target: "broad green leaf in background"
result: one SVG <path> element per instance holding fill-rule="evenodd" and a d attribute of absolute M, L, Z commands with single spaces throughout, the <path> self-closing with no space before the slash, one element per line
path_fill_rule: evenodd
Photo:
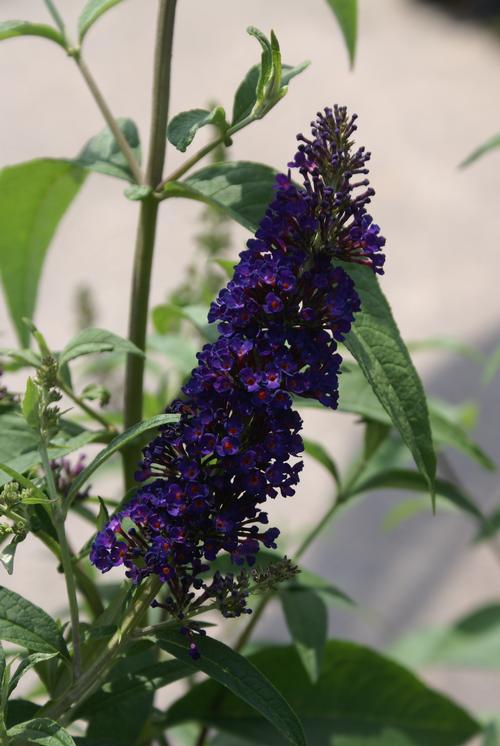
<path fill-rule="evenodd" d="M 193 369 L 197 363 L 196 355 L 200 347 L 196 344 L 185 335 L 177 334 L 155 334 L 148 337 L 147 345 L 150 352 L 160 353 L 173 363 L 177 370 L 184 375 L 188 375 Z"/>
<path fill-rule="evenodd" d="M 181 182 L 167 182 L 163 193 L 165 198 L 182 197 L 200 201 L 220 209 L 252 232 L 263 216 L 272 197 L 276 173 L 272 168 L 263 164 L 243 161 L 234 162 L 223 162 L 208 166 L 196 172 Z"/>
<path fill-rule="evenodd" d="M 337 743 L 342 746 L 460 746 L 480 730 L 480 726 L 461 708 L 446 697 L 429 688 L 408 671 L 382 655 L 361 646 L 346 642 L 329 641 L 322 670 L 317 684 L 311 685 L 303 675 L 299 658 L 293 647 L 266 648 L 248 659 L 271 680 L 295 710 L 303 723 L 309 746 L 328 746 Z M 220 741 L 227 746 L 236 742 L 233 738 L 243 734 L 249 742 L 263 746 L 284 746 L 285 740 L 243 702 L 229 693 L 222 700 L 220 687 L 213 680 L 197 685 L 169 709 L 168 720 L 171 724 L 197 719 L 231 734 L 230 739 Z"/>
<path fill-rule="evenodd" d="M 483 739 L 480 746 L 500 746 L 500 732 L 498 726 L 495 722 L 492 722 L 487 725 L 484 731 Z"/>
<path fill-rule="evenodd" d="M 219 129 L 223 136 L 230 125 L 226 121 L 225 111 L 222 107 L 218 106 L 209 111 L 204 109 L 194 109 L 183 112 L 172 118 L 168 125 L 167 132 L 168 139 L 179 151 L 184 152 L 193 140 L 198 130 L 207 125 L 213 125 Z"/>
<path fill-rule="evenodd" d="M 71 736 L 57 723 L 47 718 L 37 718 L 14 726 L 8 730 L 9 744 L 21 746 L 25 746 L 28 744 L 34 744 L 38 746 L 75 746 L 75 742 Z"/>
<path fill-rule="evenodd" d="M 433 496 L 436 462 L 425 394 L 421 383 L 392 315 L 391 310 L 373 273 L 365 267 L 344 264 L 345 269 L 353 279 L 361 299 L 361 311 L 356 314 L 355 322 L 345 340 L 345 345 L 357 361 L 362 371 L 414 458 L 416 465 L 427 481 L 431 495 Z"/>
<path fill-rule="evenodd" d="M 444 337 L 437 337 L 407 342 L 408 349 L 411 353 L 415 352 L 433 350 L 440 350 L 444 352 L 451 352 L 480 364 L 484 364 L 484 355 L 479 351 L 457 339 Z"/>
<path fill-rule="evenodd" d="M 415 516 L 429 513 L 429 505 L 427 500 L 424 500 L 420 497 L 406 499 L 399 501 L 388 510 L 385 515 L 382 522 L 382 526 L 384 530 L 390 532 L 400 527 L 399 526 Z M 444 512 L 452 512 L 457 510 L 456 506 L 452 503 L 445 500 L 440 497 L 439 492 L 436 493 L 436 513 L 441 514 Z"/>
<path fill-rule="evenodd" d="M 249 71 L 239 86 L 236 92 L 233 104 L 232 126 L 236 125 L 250 115 L 256 104 L 257 100 L 257 85 L 259 80 L 260 70 L 260 65 L 254 65 Z M 282 86 L 287 86 L 290 80 L 304 71 L 310 65 L 309 61 L 306 61 L 301 64 L 294 67 L 287 65 L 282 65 L 282 73 L 281 82 Z"/>
<path fill-rule="evenodd" d="M 121 352 L 141 356 L 145 355 L 138 347 L 128 340 L 121 337 L 109 331 L 97 328 L 91 328 L 84 330 L 74 337 L 65 347 L 61 352 L 59 356 L 59 368 L 73 359 L 92 353 L 107 352 Z"/>
<path fill-rule="evenodd" d="M 179 306 L 173 303 L 166 303 L 154 307 L 152 311 L 152 319 L 155 330 L 160 334 L 165 334 L 176 329 L 180 320 L 185 320 L 190 322 L 198 331 L 205 338 L 212 341 L 218 336 L 215 326 L 208 324 L 207 318 L 209 310 L 208 306 L 202 305 L 193 305 Z"/>
<path fill-rule="evenodd" d="M 197 642 L 200 652 L 200 658 L 195 662 L 190 658 L 185 637 L 178 631 L 164 632 L 158 639 L 160 647 L 185 663 L 193 665 L 193 669 L 202 671 L 236 695 L 238 703 L 242 706 L 249 706 L 249 712 L 262 715 L 283 737 L 283 741 L 300 746 L 307 746 L 301 724 L 290 705 L 264 675 L 248 660 L 219 641 L 206 637 L 198 637 Z M 188 718 L 175 716 L 176 704 L 171 710 L 170 724 L 173 725 L 185 719 L 199 719 L 205 721 L 205 717 L 201 716 L 199 712 L 192 712 Z"/>
<path fill-rule="evenodd" d="M 65 645 L 60 632 L 54 620 L 40 608 L 18 594 L 0 585 L 0 639 L 17 644 L 31 652 L 50 653 L 64 653 Z"/>
<path fill-rule="evenodd" d="M 500 133 L 493 136 L 480 146 L 473 151 L 460 165 L 461 168 L 467 167 L 474 162 L 484 155 L 491 151 L 495 149 L 500 148 Z"/>
<path fill-rule="evenodd" d="M 33 318 L 35 309 L 39 282 L 43 264 L 49 245 L 64 214 L 82 185 L 85 177 L 85 172 L 77 166 L 62 160 L 38 159 L 1 169 L 0 175 L 0 269 L 6 302 L 22 347 L 29 347 L 30 333 L 28 328 L 22 321 L 23 317 Z"/>
<path fill-rule="evenodd" d="M 148 420 L 140 422 L 130 428 L 113 439 L 93 460 L 77 477 L 73 482 L 67 496 L 67 500 L 70 502 L 94 472 L 115 453 L 122 449 L 125 445 L 133 440 L 143 433 L 170 423 L 178 421 L 180 415 L 174 414 L 160 414 Z"/>
<path fill-rule="evenodd" d="M 327 0 L 328 4 L 335 14 L 339 25 L 345 40 L 349 55 L 351 66 L 354 64 L 355 55 L 356 51 L 357 33 L 358 5 L 357 0 Z"/>
<path fill-rule="evenodd" d="M 413 667 L 436 665 L 456 666 L 495 670 L 500 670 L 500 603 L 494 602 L 479 608 L 459 619 L 448 628 L 429 628 L 408 634 L 395 643 L 389 652 L 392 657 L 406 665 Z"/>
<path fill-rule="evenodd" d="M 317 682 L 321 671 L 327 639 L 328 627 L 328 614 L 326 606 L 320 595 L 312 590 L 303 590 L 296 588 L 292 590 L 281 590 L 279 596 L 288 628 L 302 663 L 310 679 L 313 683 Z"/>
<path fill-rule="evenodd" d="M 127 162 L 109 128 L 105 128 L 89 140 L 74 161 L 74 163 L 86 169 L 129 181 L 133 183 L 134 179 Z M 129 145 L 139 165 L 141 161 L 141 149 L 139 135 L 136 124 L 129 118 L 117 118 L 117 123 Z"/>
<path fill-rule="evenodd" d="M 80 15 L 78 22 L 78 34 L 79 42 L 81 43 L 87 32 L 98 19 L 102 15 L 107 11 L 122 1 L 123 0 L 88 0 L 83 10 Z"/>
<path fill-rule="evenodd" d="M 337 486 L 340 484 L 340 479 L 338 469 L 333 459 L 325 448 L 321 444 L 316 441 L 313 441 L 307 438 L 303 438 L 305 453 L 314 459 L 324 467 L 332 476 Z"/>
<path fill-rule="evenodd" d="M 0 41 L 18 36 L 36 36 L 48 39 L 55 42 L 64 48 L 66 48 L 64 37 L 58 30 L 45 24 L 33 23 L 26 21 L 16 20 L 0 22 Z"/>

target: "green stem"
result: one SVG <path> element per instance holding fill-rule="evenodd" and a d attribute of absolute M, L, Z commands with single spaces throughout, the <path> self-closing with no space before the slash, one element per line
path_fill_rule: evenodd
<path fill-rule="evenodd" d="M 126 160 L 135 181 L 139 184 L 143 184 L 143 178 L 140 167 L 126 139 L 115 118 L 110 110 L 87 65 L 78 50 L 72 52 L 72 56 L 108 126 L 114 137 L 117 144 Z"/>
<path fill-rule="evenodd" d="M 176 4 L 176 0 L 160 0 L 155 52 L 151 123 L 150 144 L 146 174 L 146 184 L 153 187 L 161 181 L 165 161 L 166 139 L 170 93 L 171 61 Z M 141 202 L 140 215 L 135 251 L 129 321 L 129 339 L 141 349 L 145 350 L 152 262 L 154 251 L 159 203 L 151 196 Z M 125 428 L 129 428 L 142 419 L 143 403 L 144 359 L 130 354 L 127 358 L 124 403 Z M 139 455 L 138 448 L 134 444 L 123 450 L 123 458 L 126 487 L 133 486 L 133 475 Z"/>
<path fill-rule="evenodd" d="M 63 724 L 71 721 L 79 706 L 101 686 L 119 654 L 129 641 L 131 634 L 146 613 L 152 601 L 158 593 L 160 586 L 160 581 L 155 578 L 146 581 L 138 591 L 123 619 L 119 628 L 107 644 L 99 658 L 85 671 L 77 682 L 60 698 L 42 708 L 40 715 L 58 720 Z"/>
<path fill-rule="evenodd" d="M 65 25 L 61 15 L 52 0 L 44 0 L 46 6 L 49 12 L 59 29 L 66 42 L 66 36 Z"/>
<path fill-rule="evenodd" d="M 62 502 L 56 488 L 53 472 L 50 465 L 46 443 L 42 442 L 39 447 L 49 495 L 54 502 L 52 509 L 53 522 L 57 533 L 60 551 L 62 568 L 64 573 L 67 593 L 69 603 L 73 649 L 73 663 L 74 679 L 78 680 L 81 673 L 81 655 L 80 651 L 81 645 L 79 627 L 79 612 L 75 579 L 71 554 L 68 544 L 65 529 L 65 513 Z"/>
<path fill-rule="evenodd" d="M 58 377 L 57 385 L 75 404 L 91 418 L 98 422 L 100 424 L 109 432 L 116 435 L 116 429 L 107 419 L 85 403 L 86 402 L 77 395 Z"/>

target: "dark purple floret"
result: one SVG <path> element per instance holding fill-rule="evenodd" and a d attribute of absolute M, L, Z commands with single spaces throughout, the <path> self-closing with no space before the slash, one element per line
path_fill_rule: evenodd
<path fill-rule="evenodd" d="M 232 277 L 210 308 L 209 321 L 217 324 L 219 338 L 198 352 L 198 364 L 183 389 L 183 399 L 175 401 L 168 410 L 180 414 L 179 423 L 163 427 L 157 437 L 145 448 L 137 479 L 143 483 L 127 506 L 97 536 L 90 559 L 103 573 L 122 563 L 134 584 L 155 573 L 169 588 L 167 609 L 181 618 L 210 598 L 226 616 L 237 616 L 246 611 L 246 595 L 232 575 L 225 577 L 216 572 L 210 584 L 203 577 L 220 552 L 227 552 L 235 566 L 252 566 L 261 546 L 275 548 L 279 529 L 265 528 L 269 518 L 261 507 L 269 498 L 293 496 L 302 468 L 302 419 L 292 407 L 294 395 L 316 400 L 331 409 L 337 406 L 340 358 L 336 347 L 349 331 L 361 304 L 352 280 L 336 260 L 358 263 L 382 274 L 384 241 L 366 209 L 373 194 L 366 178 L 369 155 L 364 149 L 353 150 L 354 117 L 349 118 L 344 108 L 334 107 L 316 115 L 310 140 L 300 134 L 298 151 L 290 165 L 303 178 L 301 187 L 292 182 L 290 173 L 277 175 L 274 198 L 255 234 L 248 242 Z M 193 640 L 193 657 L 198 653 Z"/>

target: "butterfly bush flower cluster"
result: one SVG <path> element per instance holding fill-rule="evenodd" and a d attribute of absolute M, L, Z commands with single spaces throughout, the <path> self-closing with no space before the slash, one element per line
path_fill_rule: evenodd
<path fill-rule="evenodd" d="M 103 573 L 121 564 L 134 584 L 154 574 L 169 588 L 165 607 L 181 619 L 209 600 L 228 617 L 247 612 L 248 583 L 239 575 L 215 573 L 207 580 L 208 565 L 222 552 L 228 553 L 234 566 L 252 565 L 261 547 L 275 548 L 279 530 L 269 526 L 265 503 L 271 498 L 293 496 L 302 470 L 302 419 L 292 405 L 295 396 L 316 400 L 330 409 L 337 406 L 340 357 L 336 347 L 348 331 L 361 304 L 352 280 L 336 260 L 362 264 L 382 274 L 384 241 L 366 209 L 374 192 L 366 179 L 369 154 L 363 149 L 353 150 L 354 117 L 349 117 L 345 108 L 335 107 L 317 115 L 309 138 L 299 134 L 299 147 L 287 174 L 277 175 L 274 197 L 254 237 L 249 240 L 231 279 L 210 308 L 209 321 L 218 325 L 219 338 L 198 353 L 198 364 L 183 390 L 183 398 L 173 403 L 168 411 L 180 414 L 179 422 L 163 427 L 157 437 L 145 448 L 137 479 L 142 484 L 122 511 L 113 517 L 94 542 L 90 559 Z"/>

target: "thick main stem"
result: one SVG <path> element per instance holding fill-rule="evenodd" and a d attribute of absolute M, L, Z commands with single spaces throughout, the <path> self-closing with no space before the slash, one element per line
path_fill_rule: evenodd
<path fill-rule="evenodd" d="M 160 0 L 156 41 L 154 71 L 150 142 L 145 182 L 153 188 L 161 182 L 165 160 L 166 136 L 169 108 L 171 63 L 176 4 L 176 0 Z M 141 202 L 140 214 L 135 251 L 129 321 L 129 339 L 141 349 L 145 349 L 152 262 L 154 252 L 159 204 L 151 195 Z M 143 400 L 144 358 L 129 355 L 127 360 L 124 407 L 125 427 L 129 428 L 142 419 Z M 128 489 L 133 483 L 133 475 L 138 457 L 137 448 L 132 445 L 123 452 L 125 480 Z"/>

